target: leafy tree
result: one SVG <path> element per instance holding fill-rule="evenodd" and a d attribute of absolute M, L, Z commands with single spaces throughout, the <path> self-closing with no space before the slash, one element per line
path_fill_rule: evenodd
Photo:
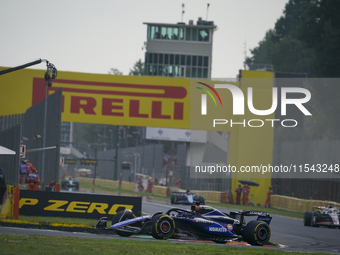
<path fill-rule="evenodd" d="M 269 45 L 271 42 L 270 37 L 272 36 L 273 30 L 269 30 L 266 34 L 265 38 L 261 41 L 259 42 L 259 46 L 258 46 L 251 50 L 250 51 L 252 55 L 251 57 L 247 57 L 245 61 L 245 63 L 250 69 L 254 69 L 251 67 L 261 64 L 271 65 L 272 63 L 270 59 L 268 57 L 268 48 L 270 47 Z"/>
<path fill-rule="evenodd" d="M 316 0 L 290 0 L 286 5 L 283 14 L 277 21 L 274 29 L 267 32 L 265 38 L 259 42 L 259 45 L 250 51 L 252 56 L 244 60 L 249 67 L 253 64 L 271 63 L 275 71 L 287 72 L 306 73 L 309 78 L 314 77 L 322 77 L 331 78 L 340 77 L 340 1 Z M 312 98 L 310 106 L 313 117 L 308 121 L 309 133 L 312 139 L 327 137 L 331 139 L 340 139 L 340 100 L 337 98 L 340 93 L 340 86 L 338 86 L 336 80 L 324 80 L 313 80 L 307 85 L 312 94 Z"/>
<path fill-rule="evenodd" d="M 115 68 L 111 68 L 108 73 L 108 74 L 115 75 L 123 75 L 123 72 L 122 72 Z"/>
<path fill-rule="evenodd" d="M 340 14 L 340 1 L 314 0 L 311 3 L 308 9 L 308 15 L 302 17 L 299 32 L 299 39 L 305 43 L 308 48 L 312 48 L 315 52 L 315 72 L 318 77 L 340 77 Z"/>
<path fill-rule="evenodd" d="M 140 58 L 134 65 L 132 70 L 131 68 L 129 74 L 129 75 L 138 76 L 143 76 L 144 74 L 144 64 L 141 60 Z"/>

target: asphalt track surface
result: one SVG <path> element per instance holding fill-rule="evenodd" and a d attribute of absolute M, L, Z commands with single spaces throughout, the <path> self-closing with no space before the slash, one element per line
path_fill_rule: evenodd
<path fill-rule="evenodd" d="M 334 229 L 323 227 L 316 228 L 303 226 L 303 220 L 275 215 L 272 214 L 273 218 L 270 225 L 272 234 L 271 238 L 271 242 L 280 244 L 281 248 L 273 248 L 287 251 L 310 252 L 321 252 L 333 254 L 340 254 L 340 229 Z M 0 227 L 0 233 L 17 234 L 35 234 L 57 236 L 69 236 L 87 238 L 119 238 L 123 239 L 125 238 L 114 235 L 104 235 L 84 233 L 74 232 L 67 232 L 50 230 L 28 229 Z M 165 212 L 172 207 L 177 207 L 185 209 L 189 209 L 191 207 L 187 205 L 172 205 L 168 202 L 164 201 L 153 200 L 143 197 L 142 209 L 143 213 L 152 214 L 159 211 Z M 246 222 L 256 218 L 257 217 L 246 217 Z M 223 211 L 229 213 L 229 209 L 217 208 Z M 136 237 L 135 240 L 145 240 L 147 239 Z M 266 249 L 274 247 L 259 247 Z M 149 239 L 147 240 L 159 241 L 154 239 Z M 237 245 L 242 247 L 242 245 L 235 244 Z"/>
<path fill-rule="evenodd" d="M 336 229 L 324 227 L 305 227 L 302 219 L 299 219 L 274 215 L 270 215 L 273 217 L 270 224 L 271 230 L 271 242 L 283 245 L 283 248 L 278 248 L 287 251 L 312 252 L 319 252 L 340 254 L 340 229 Z M 160 201 L 153 201 L 143 197 L 143 213 L 151 214 L 160 211 L 164 212 L 173 207 L 177 207 L 185 209 L 189 209 L 191 207 L 187 205 L 173 205 L 168 202 Z M 257 217 L 245 217 L 246 221 L 255 220 Z M 220 208 L 216 208 L 222 211 L 229 213 L 230 209 Z M 254 210 L 266 210 L 263 208 L 258 208 L 254 207 Z"/>

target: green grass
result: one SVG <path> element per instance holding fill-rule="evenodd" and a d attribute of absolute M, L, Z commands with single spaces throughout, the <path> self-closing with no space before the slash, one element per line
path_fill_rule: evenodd
<path fill-rule="evenodd" d="M 174 254 L 233 254 L 237 255 L 254 254 L 264 255 L 295 254 L 308 254 L 310 253 L 289 252 L 285 252 L 279 248 L 273 249 L 261 249 L 248 247 L 244 248 L 231 245 L 218 245 L 181 243 L 166 241 L 156 241 L 146 240 L 142 241 L 123 239 L 104 239 L 88 238 L 66 237 L 56 236 L 24 235 L 0 234 L 0 252 L 2 255 L 13 254 L 32 254 L 36 255 L 43 254 L 94 254 L 98 255 L 117 254 Z M 316 254 L 323 254 L 321 253 L 313 253 Z"/>
<path fill-rule="evenodd" d="M 55 217 L 37 216 L 33 216 L 19 215 L 19 219 L 22 220 L 24 220 L 36 222 L 58 223 L 71 224 L 82 224 L 86 225 L 91 226 L 93 227 L 98 220 L 99 219 L 89 219 L 75 218 Z"/>

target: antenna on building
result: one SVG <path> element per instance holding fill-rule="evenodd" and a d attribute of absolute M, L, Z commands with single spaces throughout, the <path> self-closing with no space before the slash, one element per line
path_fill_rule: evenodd
<path fill-rule="evenodd" d="M 207 9 L 206 18 L 206 22 L 208 19 L 208 12 L 210 4 L 208 2 L 207 4 Z"/>
<path fill-rule="evenodd" d="M 183 22 L 183 16 L 185 12 L 184 9 L 185 6 L 183 2 L 182 5 L 182 9 L 181 22 Z"/>

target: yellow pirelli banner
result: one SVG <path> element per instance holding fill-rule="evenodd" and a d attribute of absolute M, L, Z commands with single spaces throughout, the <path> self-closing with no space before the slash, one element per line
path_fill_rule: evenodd
<path fill-rule="evenodd" d="M 267 165 L 272 163 L 273 137 L 274 128 L 272 122 L 268 122 L 267 119 L 274 119 L 274 114 L 266 116 L 259 116 L 251 112 L 244 101 L 240 106 L 243 110 L 242 115 L 233 113 L 239 108 L 234 105 L 234 101 L 241 101 L 230 93 L 230 87 L 247 97 L 247 89 L 251 87 L 254 92 L 253 99 L 256 109 L 268 109 L 272 105 L 273 73 L 269 72 L 262 72 L 242 71 L 242 82 L 222 82 L 193 79 L 141 76 L 127 76 L 66 72 L 59 71 L 57 77 L 53 82 L 53 86 L 48 89 L 48 94 L 54 93 L 57 89 L 62 88 L 62 121 L 114 125 L 174 128 L 182 129 L 205 130 L 220 132 L 229 132 L 227 163 L 237 168 Z M 24 69 L 0 76 L 0 116 L 24 113 L 30 107 L 45 98 L 45 89 L 44 70 Z M 268 189 L 271 184 L 271 173 L 260 175 L 252 173 L 237 172 L 232 174 L 231 191 L 235 194 L 235 190 L 240 180 L 250 179 L 259 183 L 259 187 L 251 187 L 250 201 L 263 205 L 266 199 Z M 266 123 L 261 127 L 252 127 L 260 123 Z M 8 68 L 0 67 L 2 71 Z"/>
<path fill-rule="evenodd" d="M 76 122 L 118 125 L 181 128 L 186 129 L 190 128 L 190 95 L 189 91 L 190 83 L 189 79 L 140 76 L 127 76 L 79 73 L 69 72 L 58 72 L 58 77 L 53 82 L 53 86 L 47 89 L 49 94 L 54 93 L 58 88 L 63 88 L 62 121 L 69 122 Z M 30 107 L 45 98 L 45 83 L 43 70 L 36 70 L 26 69 L 0 76 L 0 85 L 1 89 L 0 100 L 0 116 L 23 113 Z M 0 70 L 8 69 L 0 66 Z"/>

